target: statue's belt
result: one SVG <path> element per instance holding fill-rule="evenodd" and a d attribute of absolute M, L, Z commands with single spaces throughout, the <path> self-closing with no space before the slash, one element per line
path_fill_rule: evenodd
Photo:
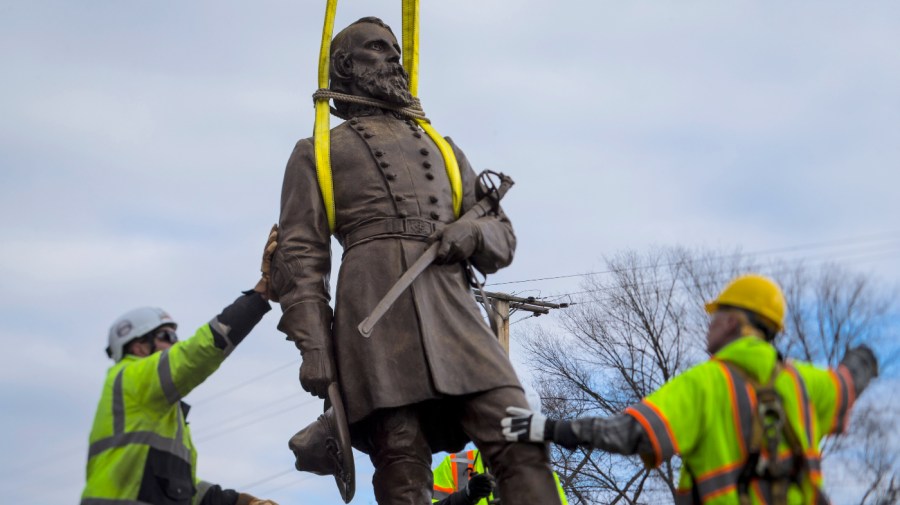
<path fill-rule="evenodd" d="M 383 218 L 361 225 L 344 236 L 341 242 L 345 253 L 351 248 L 362 243 L 385 238 L 409 238 L 417 240 L 423 240 L 445 225 L 441 222 L 419 218 Z"/>

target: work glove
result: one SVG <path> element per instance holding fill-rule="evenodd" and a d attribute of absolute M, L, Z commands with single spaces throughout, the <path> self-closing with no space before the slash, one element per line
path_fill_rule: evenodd
<path fill-rule="evenodd" d="M 426 239 L 429 245 L 438 242 L 440 243 L 434 262 L 438 264 L 450 264 L 465 261 L 482 247 L 482 235 L 477 223 L 473 219 L 454 222 L 436 231 Z"/>
<path fill-rule="evenodd" d="M 493 491 L 495 484 L 494 478 L 489 473 L 481 473 L 479 474 L 474 474 L 469 480 L 467 486 L 464 490 L 469 503 L 473 505 L 483 498 L 487 498 Z"/>
<path fill-rule="evenodd" d="M 521 441 L 540 442 L 550 439 L 547 428 L 550 427 L 549 434 L 552 435 L 553 421 L 548 419 L 539 412 L 534 412 L 528 409 L 510 406 L 505 411 L 509 415 L 501 420 L 502 431 L 506 440 L 513 442 Z"/>
<path fill-rule="evenodd" d="M 253 290 L 261 295 L 265 299 L 278 302 L 277 294 L 271 292 L 269 288 L 271 267 L 272 258 L 277 247 L 278 228 L 277 224 L 273 225 L 267 239 L 263 254 L 261 266 L 261 277 Z"/>
<path fill-rule="evenodd" d="M 328 386 L 335 381 L 335 377 L 333 359 L 330 352 L 326 349 L 315 349 L 311 350 L 302 351 L 302 362 L 300 368 L 299 377 L 302 388 L 306 391 L 320 398 L 326 398 Z"/>
<path fill-rule="evenodd" d="M 271 500 L 263 499 L 259 499 L 253 496 L 246 493 L 240 493 L 236 502 L 235 501 L 235 505 L 278 505 L 277 503 Z"/>
<path fill-rule="evenodd" d="M 513 442 L 519 441 L 538 442 L 551 441 L 565 448 L 572 449 L 587 442 L 579 438 L 573 427 L 573 421 L 548 419 L 539 412 L 517 407 L 507 407 L 506 411 L 508 416 L 501 420 L 502 433 L 506 439 Z"/>

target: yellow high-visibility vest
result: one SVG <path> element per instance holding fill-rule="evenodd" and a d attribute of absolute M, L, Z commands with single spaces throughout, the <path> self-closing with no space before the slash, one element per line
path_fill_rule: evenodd
<path fill-rule="evenodd" d="M 725 362 L 738 366 L 757 382 L 764 383 L 774 370 L 777 358 L 775 347 L 754 336 L 746 336 L 722 348 L 714 357 L 674 378 L 639 403 L 625 410 L 642 425 L 652 442 L 653 453 L 640 455 L 647 466 L 654 467 L 678 453 L 683 463 L 676 498 L 678 504 L 699 503 L 717 505 L 738 504 L 736 484 L 746 461 L 756 400 L 752 386 L 730 370 Z M 774 387 L 781 397 L 787 419 L 800 439 L 808 471 L 799 486 L 793 484 L 788 491 L 788 502 L 792 504 L 814 504 L 821 494 L 822 480 L 819 444 L 824 436 L 844 430 L 854 398 L 852 380 L 845 366 L 835 370 L 820 369 L 807 363 L 793 362 L 786 364 L 775 380 Z M 768 491 L 768 483 L 756 481 L 749 488 L 752 503 L 763 503 Z M 786 441 L 781 442 L 778 458 L 786 463 L 793 456 Z"/>

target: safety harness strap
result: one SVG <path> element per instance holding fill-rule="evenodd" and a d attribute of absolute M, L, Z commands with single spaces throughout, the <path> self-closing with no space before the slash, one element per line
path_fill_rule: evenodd
<path fill-rule="evenodd" d="M 331 110 L 329 103 L 329 94 L 318 93 L 314 95 L 315 105 L 314 148 L 317 178 L 325 209 L 329 230 L 334 233 L 336 226 L 336 208 L 334 200 L 333 174 L 331 164 L 330 120 Z M 413 97 L 418 97 L 418 68 L 419 54 L 418 50 L 419 28 L 419 0 L 403 0 L 402 5 L 403 31 L 403 65 L 409 75 L 409 88 Z M 438 148 L 442 155 L 451 188 L 453 209 L 456 218 L 461 215 L 462 205 L 462 183 L 460 171 L 456 157 L 451 146 L 433 127 L 426 118 L 415 118 L 416 121 Z M 318 81 L 319 90 L 327 90 L 329 83 L 330 57 L 330 49 L 338 0 L 327 0 L 326 10 L 319 56 Z"/>
<path fill-rule="evenodd" d="M 316 98 L 315 105 L 314 144 L 317 178 L 322 196 L 329 228 L 332 234 L 335 228 L 335 209 L 330 154 L 330 106 L 327 98 Z M 320 50 L 318 74 L 318 88 L 322 89 L 328 87 L 330 60 L 330 48 L 337 5 L 337 0 L 327 0 L 326 9 Z"/>
<path fill-rule="evenodd" d="M 809 429 L 809 401 L 804 384 L 792 367 L 784 367 L 777 362 L 766 384 L 760 384 L 739 367 L 723 361 L 735 384 L 738 397 L 750 395 L 745 384 L 750 386 L 756 397 L 756 409 L 748 414 L 752 424 L 749 439 L 745 438 L 747 458 L 745 464 L 737 468 L 737 491 L 741 505 L 749 505 L 751 501 L 751 484 L 761 481 L 766 485 L 764 495 L 771 497 L 769 502 L 777 505 L 786 504 L 788 487 L 793 482 L 799 482 L 803 473 L 810 473 L 802 442 L 783 411 L 783 402 L 774 387 L 775 380 L 783 369 L 791 375 L 797 389 L 801 424 L 808 429 L 807 438 L 812 436 Z M 778 458 L 778 446 L 782 435 L 790 448 L 790 454 L 785 458 Z M 741 411 L 754 402 L 738 400 L 736 404 Z M 742 412 L 738 417 L 748 419 L 747 412 Z"/>

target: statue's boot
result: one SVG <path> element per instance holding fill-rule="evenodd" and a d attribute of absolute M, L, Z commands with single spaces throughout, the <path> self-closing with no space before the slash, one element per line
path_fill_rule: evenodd
<path fill-rule="evenodd" d="M 429 485 L 432 481 L 432 472 L 430 468 L 419 463 L 403 462 L 396 462 L 377 469 L 373 477 L 373 486 L 376 500 L 379 505 L 419 505 L 431 503 L 433 490 Z"/>

